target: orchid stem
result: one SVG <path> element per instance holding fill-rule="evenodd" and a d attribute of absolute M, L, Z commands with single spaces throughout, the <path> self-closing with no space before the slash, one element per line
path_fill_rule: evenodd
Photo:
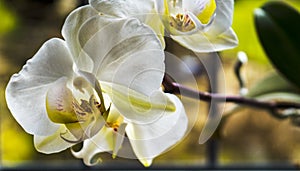
<path fill-rule="evenodd" d="M 165 92 L 169 93 L 178 94 L 188 97 L 204 101 L 209 102 L 213 99 L 217 102 L 222 102 L 233 103 L 252 107 L 269 110 L 272 111 L 276 111 L 282 109 L 290 109 L 288 108 L 300 109 L 300 103 L 287 102 L 267 101 L 258 101 L 258 100 L 240 96 L 228 96 L 219 94 L 204 92 L 194 90 L 182 85 L 175 82 L 167 75 L 165 75 L 163 82 L 163 87 L 164 85 Z"/>

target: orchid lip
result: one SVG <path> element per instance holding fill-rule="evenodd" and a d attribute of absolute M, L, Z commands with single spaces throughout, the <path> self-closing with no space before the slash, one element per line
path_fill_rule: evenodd
<path fill-rule="evenodd" d="M 59 135 L 63 140 L 69 143 L 78 143 L 84 140 L 93 136 L 102 129 L 105 124 L 107 117 L 109 113 L 109 109 L 102 112 L 103 104 L 99 99 L 98 94 L 90 83 L 86 81 L 86 79 L 82 77 L 76 77 L 71 80 L 72 84 L 73 85 L 67 84 L 71 82 L 66 78 L 58 80 L 56 85 L 49 88 L 46 97 L 46 108 L 48 116 L 51 121 L 55 123 L 63 124 L 67 127 L 67 132 L 63 132 Z M 75 138 L 66 138 L 65 136 L 68 132 L 72 134 Z"/>

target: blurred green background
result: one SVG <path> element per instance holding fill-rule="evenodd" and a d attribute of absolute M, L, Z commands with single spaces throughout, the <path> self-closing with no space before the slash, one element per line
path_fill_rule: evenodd
<path fill-rule="evenodd" d="M 57 154 L 48 155 L 40 154 L 34 149 L 32 137 L 23 130 L 14 119 L 7 108 L 5 100 L 5 87 L 9 79 L 12 74 L 18 72 L 28 59 L 32 57 L 35 53 L 46 40 L 53 37 L 61 37 L 60 31 L 64 21 L 69 12 L 81 4 L 81 0 L 0 0 L 0 112 L 0 165 L 12 167 L 20 164 L 33 163 L 42 161 L 53 162 L 53 164 L 64 164 L 67 162 L 81 164 L 81 160 L 75 159 L 68 150 Z M 224 128 L 224 134 L 221 139 L 218 156 L 220 163 L 224 165 L 233 164 L 246 164 L 253 163 L 258 164 L 272 162 L 279 162 L 297 164 L 300 160 L 300 132 L 298 128 L 294 127 L 287 121 L 280 121 L 270 116 L 267 112 L 253 109 L 247 108 L 230 118 Z M 247 86 L 251 87 L 259 80 L 265 77 L 269 72 L 273 70 L 262 49 L 255 32 L 253 14 L 253 10 L 268 1 L 266 0 L 236 0 L 233 27 L 239 38 L 240 43 L 237 48 L 223 52 L 222 59 L 224 65 L 226 80 L 226 94 L 239 94 L 238 83 L 233 72 L 233 66 L 236 59 L 236 53 L 239 51 L 244 51 L 248 54 L 249 60 L 242 73 L 246 79 Z M 183 142 L 168 152 L 157 158 L 153 163 L 159 165 L 201 165 L 205 163 L 205 150 L 206 144 L 202 145 L 198 145 L 198 139 L 204 122 L 206 117 L 207 109 L 202 107 L 199 115 L 199 119 L 190 134 L 185 138 Z M 206 80 L 202 77 L 198 79 L 200 90 L 207 90 Z M 288 0 L 284 1 L 300 10 L 300 2 L 296 0 Z M 111 162 L 110 155 L 104 154 L 104 162 Z M 208 106 L 203 102 L 199 102 L 201 106 Z M 127 162 L 127 160 L 117 159 L 119 161 Z"/>

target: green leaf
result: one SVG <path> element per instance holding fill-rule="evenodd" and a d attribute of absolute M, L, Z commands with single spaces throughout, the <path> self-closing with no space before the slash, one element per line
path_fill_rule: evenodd
<path fill-rule="evenodd" d="M 250 88 L 248 94 L 247 93 L 246 97 L 255 97 L 267 94 L 278 92 L 282 92 L 291 93 L 300 94 L 300 89 L 287 81 L 282 76 L 275 72 L 272 72 L 266 77 L 260 81 L 257 82 L 254 86 Z"/>
<path fill-rule="evenodd" d="M 300 75 L 299 77 L 300 69 L 300 34 L 298 33 L 300 29 L 300 16 L 298 11 L 287 5 L 282 2 L 271 2 L 267 3 L 259 9 L 255 10 L 255 24 L 257 33 L 266 53 L 273 64 L 288 80 L 299 87 L 300 87 Z"/>

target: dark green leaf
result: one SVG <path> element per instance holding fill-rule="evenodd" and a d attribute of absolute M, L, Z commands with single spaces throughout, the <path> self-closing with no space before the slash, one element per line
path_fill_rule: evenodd
<path fill-rule="evenodd" d="M 298 11 L 287 5 L 282 2 L 276 2 L 267 3 L 259 9 L 255 10 L 255 24 L 258 35 L 262 45 L 266 53 L 273 64 L 286 78 L 294 84 L 300 87 L 300 32 L 300 15 Z"/>

